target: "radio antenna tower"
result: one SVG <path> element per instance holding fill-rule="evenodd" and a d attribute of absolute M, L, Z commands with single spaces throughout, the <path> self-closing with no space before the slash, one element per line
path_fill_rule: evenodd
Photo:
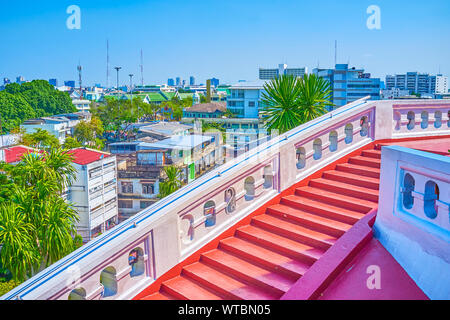
<path fill-rule="evenodd" d="M 144 84 L 143 71 L 143 52 L 141 48 L 140 57 L 141 61 L 140 65 L 141 79 L 141 85 L 143 88 Z"/>
<path fill-rule="evenodd" d="M 334 58 L 335 62 L 335 66 L 337 63 L 337 40 L 335 40 L 335 60 Z"/>
<path fill-rule="evenodd" d="M 79 78 L 79 83 L 80 95 L 80 99 L 84 98 L 83 97 L 82 90 L 82 67 L 80 63 L 80 61 L 77 67 Z"/>
<path fill-rule="evenodd" d="M 106 60 L 107 58 L 106 65 L 106 88 L 109 88 L 109 40 L 107 40 L 107 55 Z"/>

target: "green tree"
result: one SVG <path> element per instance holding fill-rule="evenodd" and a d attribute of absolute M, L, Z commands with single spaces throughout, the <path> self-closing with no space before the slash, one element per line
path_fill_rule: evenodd
<path fill-rule="evenodd" d="M 70 136 L 66 138 L 64 143 L 63 146 L 64 149 L 71 149 L 80 147 L 83 145 L 75 138 Z"/>
<path fill-rule="evenodd" d="M 262 113 L 267 129 L 271 130 L 275 129 L 282 133 L 292 129 L 325 113 L 326 113 L 326 106 L 331 106 L 331 93 L 328 82 L 312 74 L 310 75 L 305 75 L 304 78 L 299 78 L 292 75 L 283 75 L 270 81 L 264 85 L 264 90 L 261 101 L 264 106 Z"/>
<path fill-rule="evenodd" d="M 25 154 L 16 166 L 2 166 L 2 170 L 13 183 L 10 201 L 0 204 L 0 241 L 3 245 L 0 255 L 2 265 L 12 272 L 13 279 L 22 281 L 55 262 L 74 250 L 79 242 L 76 238 L 76 223 L 78 219 L 78 215 L 70 203 L 66 202 L 60 195 L 69 187 L 75 176 L 75 170 L 72 165 L 72 155 L 60 148 L 53 148 L 47 152 L 40 154 L 33 153 Z M 4 187 L 0 185 L 0 190 Z"/>
<path fill-rule="evenodd" d="M 180 188 L 182 184 L 180 179 L 181 175 L 181 169 L 175 166 L 168 166 L 164 168 L 164 172 L 166 176 L 165 180 L 159 184 L 159 189 L 160 191 L 158 197 L 163 198 L 169 195 L 174 192 Z"/>
<path fill-rule="evenodd" d="M 57 148 L 60 144 L 58 138 L 51 134 L 46 130 L 38 128 L 32 133 L 26 133 L 22 135 L 21 142 L 23 144 L 30 147 L 46 149 L 49 148 Z"/>
<path fill-rule="evenodd" d="M 12 94 L 5 90 L 0 92 L 0 116 L 2 124 L 2 130 L 0 130 L 0 135 L 8 132 L 14 128 L 19 126 L 24 120 L 36 117 L 36 113 L 27 101 L 23 97 L 18 94 Z"/>
<path fill-rule="evenodd" d="M 102 121 L 97 117 L 93 116 L 90 121 L 81 121 L 75 126 L 74 131 L 74 136 L 79 143 L 92 147 L 99 147 L 103 148 L 103 141 L 99 138 L 103 135 L 104 129 Z"/>
<path fill-rule="evenodd" d="M 12 128 L 16 127 L 28 119 L 38 117 L 64 113 L 75 112 L 76 110 L 67 92 L 62 92 L 56 89 L 45 80 L 33 80 L 33 81 L 21 84 L 14 83 L 6 85 L 4 90 L 0 92 L 0 115 L 4 123 L 3 126 L 4 131 L 8 132 Z"/>

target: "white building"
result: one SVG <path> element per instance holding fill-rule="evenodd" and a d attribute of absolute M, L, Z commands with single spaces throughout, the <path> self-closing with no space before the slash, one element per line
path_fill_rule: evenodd
<path fill-rule="evenodd" d="M 299 77 L 303 77 L 308 72 L 306 67 L 300 68 L 287 68 L 287 64 L 280 64 L 279 63 L 278 68 L 259 68 L 259 79 L 262 80 L 270 80 L 274 78 L 278 77 L 282 75 L 293 75 Z"/>
<path fill-rule="evenodd" d="M 74 128 L 82 120 L 86 121 L 90 121 L 92 116 L 89 112 L 83 111 L 85 112 L 80 111 L 80 112 L 56 115 L 48 117 L 44 117 L 36 119 L 30 119 L 23 122 L 22 126 L 27 133 L 33 133 L 37 131 L 37 129 L 46 130 L 51 134 L 58 138 L 60 143 L 64 144 L 65 140 L 68 135 L 73 135 Z"/>
<path fill-rule="evenodd" d="M 72 104 L 76 107 L 77 111 L 82 112 L 86 111 L 90 111 L 90 105 L 91 101 L 90 100 L 80 99 L 74 99 L 73 101 L 72 99 Z"/>
<path fill-rule="evenodd" d="M 83 241 L 88 241 L 117 224 L 118 218 L 116 157 L 108 153 L 86 148 L 77 148 L 70 151 L 73 157 L 73 164 L 77 173 L 75 178 L 68 192 L 67 199 L 73 203 L 76 210 L 79 214 L 79 220 L 77 224 L 77 231 L 83 237 Z"/>
<path fill-rule="evenodd" d="M 434 78 L 436 79 L 431 81 L 435 82 L 435 89 L 434 93 L 439 94 L 445 94 L 449 92 L 449 88 L 448 77 L 441 75 L 443 74 L 439 74 Z"/>

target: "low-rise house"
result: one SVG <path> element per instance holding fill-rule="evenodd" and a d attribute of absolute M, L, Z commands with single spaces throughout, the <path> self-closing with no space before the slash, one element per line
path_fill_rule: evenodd
<path fill-rule="evenodd" d="M 25 120 L 22 126 L 27 133 L 34 133 L 38 129 L 46 130 L 51 134 L 58 138 L 60 143 L 63 144 L 65 140 L 68 135 L 73 135 L 74 127 L 81 121 L 90 121 L 92 116 L 89 112 L 83 111 L 79 111 L 81 112 L 70 113 L 38 118 L 34 119 Z"/>
<path fill-rule="evenodd" d="M 191 107 L 183 109 L 183 117 L 188 118 L 195 118 L 193 119 L 202 118 L 219 118 L 224 115 L 227 109 L 225 102 L 212 102 L 208 103 L 203 103 L 194 105 Z"/>
<path fill-rule="evenodd" d="M 138 130 L 138 137 L 143 137 L 145 136 L 154 138 L 158 140 L 166 139 L 175 136 L 185 136 L 191 134 L 193 131 L 193 125 L 182 124 L 178 122 L 159 122 L 157 123 L 149 124 L 144 126 L 140 126 Z"/>
<path fill-rule="evenodd" d="M 82 99 L 73 99 L 72 102 L 72 104 L 76 107 L 77 111 L 81 112 L 85 112 L 90 110 L 90 105 L 91 101 L 90 100 Z"/>

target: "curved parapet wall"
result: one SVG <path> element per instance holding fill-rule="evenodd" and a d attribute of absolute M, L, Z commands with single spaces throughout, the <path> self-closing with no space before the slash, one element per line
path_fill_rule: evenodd
<path fill-rule="evenodd" d="M 398 146 L 382 147 L 382 156 L 380 178 L 380 192 L 378 213 L 374 227 L 375 236 L 399 263 L 420 288 L 432 299 L 450 299 L 450 157 L 406 148 Z"/>
<path fill-rule="evenodd" d="M 441 100 L 425 101 L 368 101 L 361 99 L 324 115 L 270 140 L 205 175 L 118 225 L 41 272 L 2 297 L 2 299 L 129 299 L 150 285 L 160 276 L 285 189 L 347 154 L 375 140 L 392 138 L 398 124 L 394 117 L 394 107 L 406 105 L 417 112 L 437 108 L 450 111 L 450 101 Z M 442 112 L 441 126 L 430 125 L 420 131 L 410 131 L 411 136 L 438 135 L 450 135 L 450 124 L 447 112 Z"/>

